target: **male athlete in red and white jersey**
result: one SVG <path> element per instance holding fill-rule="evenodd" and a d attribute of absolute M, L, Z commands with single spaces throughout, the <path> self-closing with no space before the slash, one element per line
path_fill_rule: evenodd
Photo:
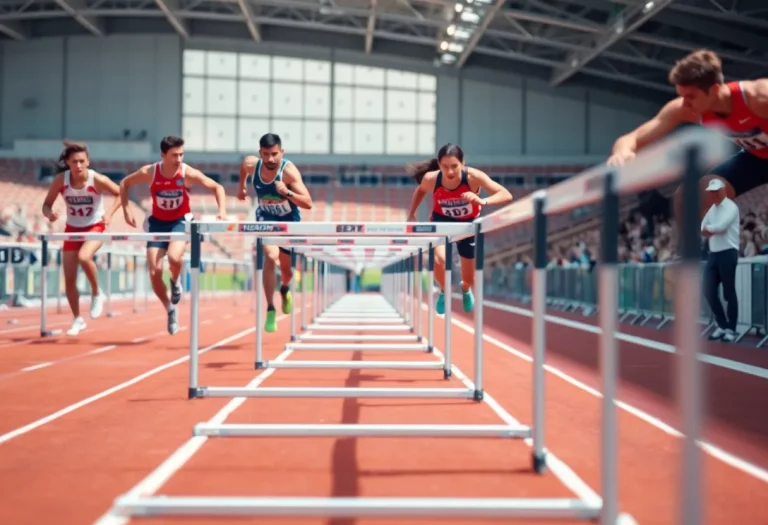
<path fill-rule="evenodd" d="M 108 193 L 118 197 L 120 187 L 107 177 L 89 169 L 89 158 L 86 145 L 65 141 L 65 147 L 59 159 L 58 172 L 51 185 L 42 207 L 43 215 L 54 223 L 58 218 L 58 214 L 52 209 L 57 197 L 61 195 L 66 205 L 67 215 L 65 233 L 99 233 L 104 232 L 112 217 L 122 203 L 117 197 L 109 211 L 105 212 L 102 194 Z M 99 290 L 97 269 L 93 259 L 103 242 L 92 241 L 65 241 L 63 245 L 62 263 L 67 297 L 74 320 L 66 335 L 78 335 L 87 325 L 80 315 L 79 302 L 79 292 L 76 285 L 78 265 L 82 266 L 84 272 L 90 284 L 92 293 L 90 315 L 94 319 L 101 315 L 105 297 Z"/>
<path fill-rule="evenodd" d="M 426 195 L 430 192 L 434 195 L 430 222 L 471 222 L 480 215 L 482 206 L 507 204 L 514 198 L 507 189 L 494 181 L 483 171 L 465 166 L 464 153 L 458 145 L 446 144 L 438 152 L 437 157 L 413 166 L 409 170 L 418 184 L 408 214 L 408 221 L 415 222 L 418 208 Z M 466 312 L 471 312 L 474 305 L 472 290 L 474 282 L 474 236 L 456 242 L 460 259 L 463 299 L 463 307 Z M 445 255 L 444 244 L 434 247 L 434 276 L 441 290 L 436 303 L 436 311 L 440 314 L 444 313 L 445 267 Z M 490 193 L 486 199 L 481 199 L 479 193 L 481 188 Z"/>
<path fill-rule="evenodd" d="M 693 52 L 675 64 L 669 75 L 669 82 L 675 86 L 679 96 L 665 105 L 656 116 L 616 141 L 608 165 L 619 165 L 635 156 L 638 150 L 673 131 L 680 125 L 688 123 L 699 124 L 718 130 L 731 138 L 742 150 L 708 172 L 715 176 L 724 179 L 732 186 L 733 190 L 728 196 L 732 198 L 768 182 L 768 78 L 725 83 L 720 59 L 713 51 L 699 50 Z M 711 203 L 703 191 L 706 184 L 702 181 L 702 217 Z M 679 188 L 675 196 L 677 208 L 681 193 Z"/>
<path fill-rule="evenodd" d="M 162 139 L 160 146 L 162 161 L 144 166 L 121 181 L 120 187 L 125 219 L 129 225 L 136 227 L 137 223 L 128 206 L 129 191 L 132 186 L 143 183 L 149 185 L 152 199 L 152 212 L 145 223 L 145 230 L 151 233 L 184 233 L 187 216 L 191 216 L 190 197 L 188 189 L 193 185 L 199 185 L 213 192 L 218 205 L 217 219 L 226 220 L 225 193 L 222 186 L 196 169 L 183 163 L 184 149 L 184 142 L 182 138 L 169 136 Z M 182 267 L 182 261 L 186 246 L 186 240 L 167 242 L 150 240 L 147 244 L 147 259 L 152 286 L 155 293 L 168 313 L 168 330 L 171 335 L 177 333 L 179 328 L 175 306 L 181 299 L 183 290 L 179 278 Z M 167 255 L 169 264 L 171 292 L 170 301 L 168 295 L 168 290 L 162 279 L 163 267 L 163 259 Z"/>

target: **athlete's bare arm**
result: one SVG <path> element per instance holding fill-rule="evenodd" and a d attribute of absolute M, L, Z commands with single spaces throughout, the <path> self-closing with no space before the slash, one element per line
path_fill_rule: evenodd
<path fill-rule="evenodd" d="M 254 171 L 258 160 L 256 156 L 247 156 L 241 164 L 239 174 L 239 180 L 238 199 L 242 201 L 246 200 L 248 192 L 247 191 L 247 182 L 249 177 Z"/>
<path fill-rule="evenodd" d="M 312 198 L 308 189 L 303 182 L 301 174 L 299 170 L 293 163 L 289 162 L 284 168 L 283 173 L 283 181 L 276 181 L 275 184 L 277 191 L 299 207 L 308 210 L 312 209 L 313 203 Z M 294 194 L 290 197 L 286 197 L 289 190 Z"/>
<path fill-rule="evenodd" d="M 614 144 L 611 157 L 607 160 L 609 165 L 620 165 L 634 157 L 640 149 L 672 132 L 680 125 L 687 122 L 696 122 L 696 117 L 683 106 L 683 99 L 679 97 L 665 104 L 656 116 L 625 135 L 619 137 Z"/>
<path fill-rule="evenodd" d="M 768 78 L 741 83 L 745 90 L 747 106 L 754 114 L 761 118 L 768 119 Z"/>
<path fill-rule="evenodd" d="M 512 202 L 513 197 L 509 190 L 494 181 L 483 171 L 473 168 L 468 168 L 468 180 L 471 188 L 475 187 L 484 189 L 489 195 L 485 200 L 485 205 L 503 205 Z M 469 201 L 479 204 L 483 204 L 483 200 L 477 193 L 469 192 L 465 192 L 462 197 Z"/>
<path fill-rule="evenodd" d="M 51 222 L 55 222 L 58 218 L 58 214 L 55 213 L 52 208 L 64 185 L 64 173 L 58 173 L 55 177 L 50 186 L 42 207 L 42 214 Z"/>
<path fill-rule="evenodd" d="M 407 221 L 416 221 L 416 214 L 419 206 L 427 194 L 435 190 L 434 189 L 437 177 L 438 171 L 431 171 L 424 174 L 421 183 L 417 187 L 414 193 L 407 217 Z"/>
<path fill-rule="evenodd" d="M 110 209 L 105 215 L 103 220 L 106 225 L 110 224 L 111 219 L 117 211 L 122 205 L 120 197 L 120 187 L 109 178 L 99 173 L 94 173 L 94 182 L 95 188 L 99 194 L 107 193 L 112 194 L 115 198 L 112 206 Z"/>
<path fill-rule="evenodd" d="M 119 186 L 120 194 L 120 200 L 123 210 L 125 220 L 128 225 L 136 228 L 136 221 L 130 209 L 129 204 L 130 188 L 137 184 L 151 184 L 153 176 L 154 165 L 151 164 L 143 166 L 138 170 L 122 179 Z"/>
<path fill-rule="evenodd" d="M 188 167 L 185 173 L 185 179 L 188 188 L 192 184 L 201 186 L 213 192 L 217 202 L 218 208 L 217 219 L 222 220 L 227 220 L 226 199 L 226 195 L 223 186 L 204 174 L 200 171 L 192 167 Z"/>

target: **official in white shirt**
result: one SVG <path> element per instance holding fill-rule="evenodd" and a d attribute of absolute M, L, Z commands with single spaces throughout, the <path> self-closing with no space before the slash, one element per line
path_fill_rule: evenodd
<path fill-rule="evenodd" d="M 725 187 L 720 179 L 715 178 L 710 181 L 705 191 L 714 192 L 714 203 L 706 213 L 701 224 L 702 235 L 708 239 L 709 253 L 704 274 L 704 293 L 718 327 L 709 337 L 713 340 L 721 339 L 731 343 L 737 337 L 735 332 L 738 316 L 738 300 L 735 287 L 735 279 L 738 257 L 740 226 L 740 219 L 738 205 L 726 196 Z M 720 301 L 718 290 L 721 283 L 723 287 L 723 296 L 727 305 L 725 312 Z"/>

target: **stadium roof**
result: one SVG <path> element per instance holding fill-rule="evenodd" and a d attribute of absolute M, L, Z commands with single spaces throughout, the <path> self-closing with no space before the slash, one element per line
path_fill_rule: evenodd
<path fill-rule="evenodd" d="M 768 2 L 764 0 L 0 0 L 0 34 L 3 39 L 23 40 L 39 37 L 85 34 L 97 35 L 177 32 L 182 38 L 213 37 L 243 38 L 261 42 L 290 42 L 362 50 L 431 60 L 445 68 L 459 69 L 468 65 L 499 68 L 545 77 L 554 87 L 575 80 L 588 84 L 610 82 L 615 89 L 619 81 L 626 89 L 662 94 L 673 91 L 665 79 L 671 63 L 691 50 L 704 46 L 720 53 L 730 78 L 753 78 L 768 74 Z"/>

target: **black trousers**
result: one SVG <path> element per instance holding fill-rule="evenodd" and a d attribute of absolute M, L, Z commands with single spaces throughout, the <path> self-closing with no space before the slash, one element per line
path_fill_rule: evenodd
<path fill-rule="evenodd" d="M 735 287 L 735 277 L 738 260 L 738 252 L 735 248 L 722 251 L 709 253 L 704 273 L 704 294 L 718 326 L 723 329 L 735 330 L 738 317 L 738 300 Z M 727 307 L 725 312 L 720 301 L 718 292 L 721 283 L 723 287 L 723 294 Z"/>

